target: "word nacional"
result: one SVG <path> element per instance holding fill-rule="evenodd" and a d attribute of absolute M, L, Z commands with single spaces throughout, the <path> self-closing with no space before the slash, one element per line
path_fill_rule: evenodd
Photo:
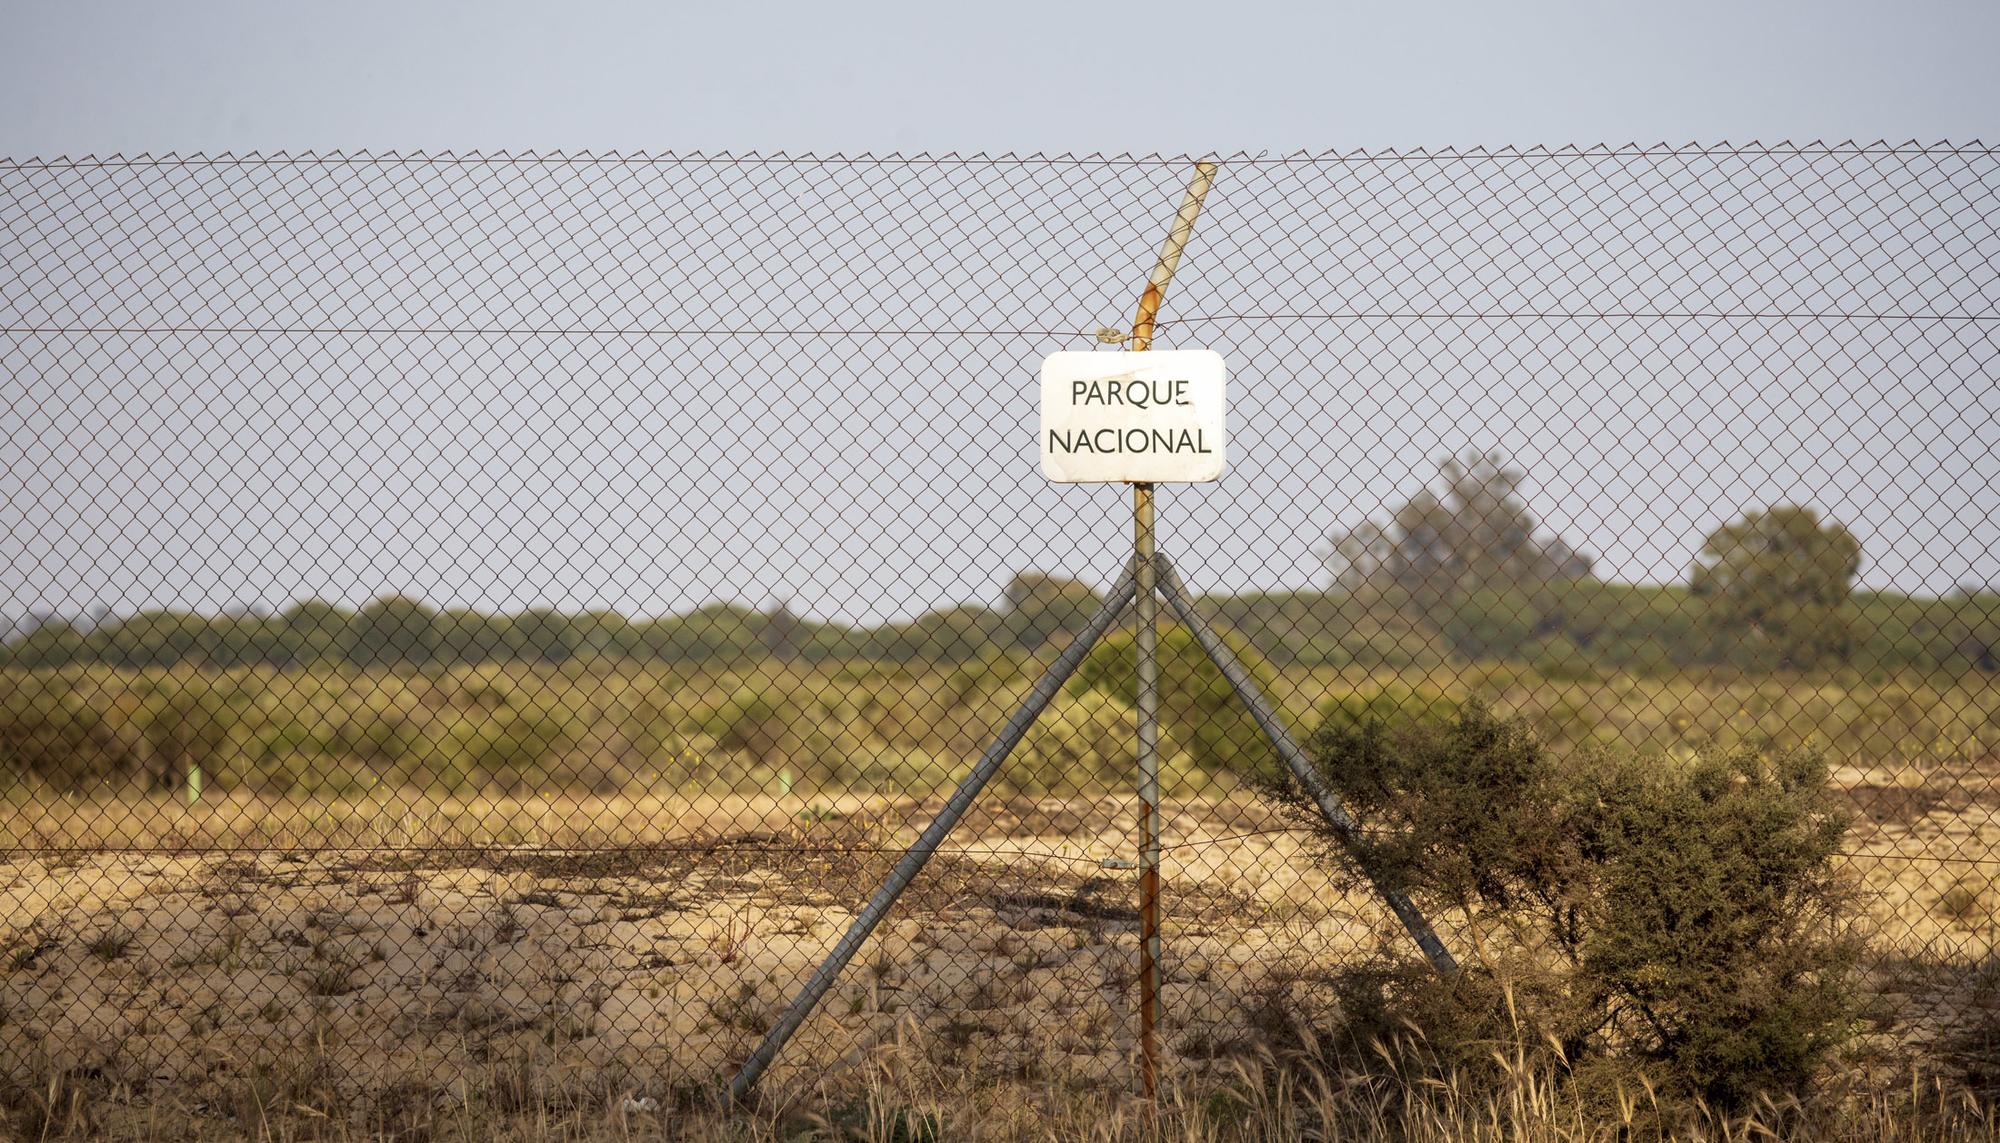
<path fill-rule="evenodd" d="M 1225 365 L 1213 351 L 1182 350 L 1139 353 L 1065 352 L 1049 355 L 1041 367 L 1040 468 L 1049 480 L 1063 482 L 1200 482 L 1218 479 L 1225 459 Z"/>
<path fill-rule="evenodd" d="M 1141 453 L 1151 451 L 1170 453 L 1181 452 L 1212 453 L 1203 430 L 1123 429 L 1102 428 L 1070 430 L 1048 429 L 1047 449 L 1055 453 Z"/>

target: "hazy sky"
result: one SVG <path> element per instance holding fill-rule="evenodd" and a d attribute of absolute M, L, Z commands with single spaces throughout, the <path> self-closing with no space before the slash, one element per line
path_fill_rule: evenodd
<path fill-rule="evenodd" d="M 1032 462 L 1034 364 L 1048 350 L 1089 348 L 1091 328 L 1124 322 L 1186 172 L 1173 166 L 995 168 L 451 167 L 19 168 L 28 157 L 256 151 L 1279 152 L 1549 143 L 2000 139 L 2000 4 L 1156 5 L 1137 14 L 1072 5 L 744 8 L 713 4 L 10 4 L 0 22 L 0 252 L 0 426 L 15 447 L 0 477 L 0 612 L 226 606 L 410 592 L 443 603 L 670 611 L 718 598 L 868 621 L 995 595 L 1010 571 L 1032 566 L 1109 580 L 1124 540 L 1120 490 L 1042 484 Z M 1929 590 L 2000 579 L 2000 175 L 1992 158 L 1699 163 L 1225 167 L 1167 315 L 1459 307 L 1540 314 L 1611 308 L 1937 312 L 1918 323 L 1557 322 L 1439 327 L 1418 322 L 1192 322 L 1165 332 L 1161 347 L 1213 345 L 1232 363 L 1232 470 L 1219 485 L 1171 492 L 1161 526 L 1200 590 L 1272 589 L 1315 582 L 1318 538 L 1408 495 L 1441 453 L 1494 446 L 1516 457 L 1537 515 L 1623 580 L 1676 580 L 1708 527 L 1758 503 L 1809 502 L 1862 534 L 1867 584 Z M 593 337 L 597 327 L 961 325 L 1011 331 L 977 339 Z M 547 337 L 272 335 L 275 328 L 527 325 L 586 330 Z M 248 329 L 216 337 L 147 332 L 160 325 Z M 796 267 L 833 252 L 839 273 L 816 281 Z M 969 320 L 960 290 L 1002 300 Z"/>
<path fill-rule="evenodd" d="M 490 0 L 480 3 L 373 2 L 6 0 L 0 13 L 0 156 L 350 148 L 537 148 L 870 151 L 1191 151 L 1658 141 L 1995 139 L 2000 106 L 2000 3 L 1859 0 L 1518 3 L 1065 3 L 755 4 Z"/>

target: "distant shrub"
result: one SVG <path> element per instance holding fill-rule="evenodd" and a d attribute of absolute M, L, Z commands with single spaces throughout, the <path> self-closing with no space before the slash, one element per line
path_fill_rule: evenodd
<path fill-rule="evenodd" d="M 1330 665 L 1372 668 L 1409 666 L 1439 662 L 1443 657 L 1438 649 L 1416 631 L 1377 627 L 1346 632 L 1338 637 L 1335 650 L 1323 659 Z"/>
<path fill-rule="evenodd" d="M 943 690 L 959 705 L 972 703 L 989 691 L 1020 685 L 1025 691 L 1025 685 L 1032 677 L 1031 660 L 1020 652 L 1004 648 L 993 648 L 983 654 L 956 667 L 948 674 Z"/>
<path fill-rule="evenodd" d="M 1226 680 L 1187 628 L 1176 626 L 1162 629 L 1158 641 L 1162 730 L 1198 767 L 1213 772 L 1228 772 L 1244 778 L 1275 775 L 1280 765 L 1274 750 Z M 1113 695 L 1129 706 L 1136 702 L 1136 632 L 1125 631 L 1106 636 L 1087 654 L 1068 687 L 1072 696 L 1094 690 Z M 1231 633 L 1223 636 L 1265 696 L 1276 702 L 1275 673 L 1247 641 Z"/>
<path fill-rule="evenodd" d="M 1104 692 L 1092 690 L 1055 701 L 1030 728 L 1021 745 L 1003 766 L 996 780 L 1003 790 L 1035 794 L 1069 794 L 1085 790 L 1129 787 L 1136 777 L 1136 713 L 1130 705 Z"/>
<path fill-rule="evenodd" d="M 219 769 L 233 734 L 241 720 L 228 698 L 204 676 L 184 671 L 165 677 L 145 701 L 135 721 L 145 748 L 149 785 L 159 790 L 178 790 L 192 770 L 199 769 L 208 785 L 219 785 L 225 780 Z"/>
<path fill-rule="evenodd" d="M 68 791 L 125 777 L 136 768 L 137 757 L 132 745 L 119 735 L 98 710 L 81 700 L 67 684 L 54 680 L 24 677 L 0 681 L 0 783 L 37 782 Z"/>
<path fill-rule="evenodd" d="M 427 783 L 433 779 L 447 788 L 495 788 L 512 792 L 539 785 L 566 787 L 576 785 L 579 775 L 561 772 L 553 765 L 576 740 L 575 732 L 558 712 L 526 706 L 504 708 L 483 716 L 460 717 L 438 738 L 434 751 L 423 752 L 436 758 L 428 772 L 414 775 L 416 782 Z"/>
<path fill-rule="evenodd" d="M 793 734 L 794 728 L 801 721 L 802 713 L 789 696 L 767 687 L 743 687 L 702 714 L 699 721 L 703 731 L 713 737 L 718 749 L 741 751 L 762 762 L 777 760 Z"/>
<path fill-rule="evenodd" d="M 1545 679 L 1560 682 L 1572 682 L 1589 680 L 1597 676 L 1595 665 L 1581 648 L 1566 636 L 1557 634 L 1541 637 L 1526 647 L 1523 656 L 1531 667 Z"/>
<path fill-rule="evenodd" d="M 1082 629 L 1103 601 L 1095 589 L 1077 580 L 1034 572 L 1024 572 L 1013 577 L 1005 589 L 1005 608 L 999 620 L 999 630 L 1018 647 L 1031 650 L 1052 639 L 1069 636 Z"/>
<path fill-rule="evenodd" d="M 1004 619 L 1000 614 L 977 607 L 965 606 L 930 612 L 908 623 L 884 626 L 857 637 L 859 655 L 899 662 L 961 663 L 989 654 L 1000 639 L 1012 637 L 1003 629 Z"/>
<path fill-rule="evenodd" d="M 1460 700 L 1429 686 L 1388 682 L 1341 692 L 1326 700 L 1318 709 L 1318 727 L 1320 731 L 1358 732 L 1371 725 L 1397 731 L 1421 723 L 1448 724 L 1457 717 L 1462 704 Z"/>
<path fill-rule="evenodd" d="M 367 706 L 345 711 L 328 729 L 325 745 L 334 754 L 347 756 L 385 769 L 406 762 L 422 748 L 422 735 L 409 716 L 398 710 Z"/>
<path fill-rule="evenodd" d="M 697 723 L 719 751 L 737 753 L 756 766 L 775 769 L 780 790 L 789 790 L 795 783 L 819 788 L 853 776 L 871 750 L 867 730 L 874 706 L 863 688 L 843 686 L 815 694 L 798 689 L 796 683 L 774 681 L 758 686 L 743 686 L 699 715 Z"/>
<path fill-rule="evenodd" d="M 1459 1052 L 1457 1063 L 1477 1068 L 1495 1038 L 1549 1044 L 1554 1062 L 1586 1084 L 1638 1069 L 1667 1090 L 1723 1107 L 1740 1107 L 1761 1093 L 1798 1091 L 1851 1027 L 1856 940 L 1842 917 L 1846 891 L 1832 864 L 1845 826 L 1827 785 L 1826 763 L 1814 752 L 1710 751 L 1681 760 L 1599 750 L 1554 753 L 1521 721 L 1500 719 L 1475 702 L 1448 721 L 1331 721 L 1314 739 L 1315 764 L 1363 826 L 1368 862 L 1430 907 L 1467 910 L 1469 931 L 1480 935 L 1465 978 L 1448 989 L 1411 986 L 1418 977 L 1399 956 L 1344 977 L 1350 1039 L 1391 1038 L 1408 1022 L 1429 1021 L 1427 1049 Z M 1278 791 L 1297 820 L 1334 842 L 1300 790 Z"/>
<path fill-rule="evenodd" d="M 669 698 L 666 687 L 647 686 L 628 695 L 613 716 L 615 749 L 624 765 L 636 771 L 648 772 L 675 780 L 687 778 L 698 756 L 689 737 L 694 728 L 688 712 L 678 703 Z"/>
<path fill-rule="evenodd" d="M 1446 604 L 1439 623 L 1440 630 L 1458 656 L 1468 659 L 1519 657 L 1540 634 L 1540 606 L 1534 596 L 1525 591 L 1480 589 L 1465 592 Z"/>

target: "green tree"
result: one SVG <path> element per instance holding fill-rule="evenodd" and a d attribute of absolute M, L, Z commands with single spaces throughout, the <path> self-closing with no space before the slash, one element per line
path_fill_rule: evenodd
<path fill-rule="evenodd" d="M 754 654 L 761 646 L 761 615 L 734 604 L 716 603 L 683 615 L 665 617 L 633 626 L 633 633 L 650 657 L 671 662 L 737 658 Z"/>
<path fill-rule="evenodd" d="M 10 665 L 30 669 L 65 666 L 84 661 L 93 655 L 87 635 L 75 624 L 66 620 L 54 619 L 40 623 L 27 633 L 16 638 L 7 646 L 7 660 Z"/>
<path fill-rule="evenodd" d="M 570 621 L 577 634 L 576 654 L 582 655 L 603 656 L 625 658 L 636 657 L 642 649 L 629 621 L 618 612 L 607 609 L 599 609 L 572 616 Z"/>
<path fill-rule="evenodd" d="M 282 625 L 276 618 L 248 609 L 239 609 L 209 619 L 201 639 L 198 661 L 207 666 L 225 670 L 284 661 L 284 633 Z"/>
<path fill-rule="evenodd" d="M 506 619 L 488 615 L 470 608 L 454 608 L 441 611 L 436 619 L 440 634 L 440 659 L 457 666 L 509 660 L 519 654 L 514 625 Z"/>
<path fill-rule="evenodd" d="M 1325 560 L 1339 587 L 1348 590 L 1394 587 L 1432 601 L 1449 600 L 1470 591 L 1504 591 L 1588 577 L 1591 561 L 1559 538 L 1538 538 L 1537 523 L 1521 496 L 1524 475 L 1490 450 L 1446 458 L 1437 464 L 1439 490 L 1424 487 L 1392 510 L 1386 523 L 1369 520 L 1332 536 Z"/>
<path fill-rule="evenodd" d="M 552 608 L 535 608 L 521 613 L 513 618 L 514 641 L 525 657 L 549 663 L 566 662 L 583 648 L 584 634 L 570 617 Z"/>
<path fill-rule="evenodd" d="M 1923 627 L 1934 660 L 1961 673 L 1967 671 L 2000 672 L 2000 592 L 1963 590 L 1929 606 Z"/>
<path fill-rule="evenodd" d="M 1522 657 L 1563 629 L 1566 598 L 1591 575 L 1591 561 L 1561 538 L 1537 534 L 1538 523 L 1522 498 L 1524 475 L 1496 452 L 1470 452 L 1438 462 L 1435 486 L 1423 488 L 1392 509 L 1385 521 L 1369 520 L 1332 536 L 1325 558 L 1337 588 L 1350 597 L 1400 610 L 1443 637 L 1443 643 L 1461 658 Z"/>
<path fill-rule="evenodd" d="M 1094 589 L 1078 580 L 1031 571 L 1018 574 L 1011 579 L 1005 590 L 1004 628 L 1009 638 L 1019 647 L 1032 649 L 1060 636 L 1072 635 L 1083 627 L 1103 601 Z"/>
<path fill-rule="evenodd" d="M 116 666 L 139 669 L 171 666 L 186 660 L 200 657 L 209 638 L 210 621 L 196 614 L 165 610 L 153 610 L 139 613 L 92 631 L 87 639 L 91 656 L 99 661 Z"/>
<path fill-rule="evenodd" d="M 925 662 L 962 663 L 978 658 L 992 649 L 1000 627 L 999 617 L 986 609 L 975 606 L 963 606 L 927 613 L 907 623 L 882 626 L 867 633 L 861 645 L 861 652 L 869 657 L 897 662 Z"/>
<path fill-rule="evenodd" d="M 330 660 L 338 656 L 345 644 L 355 614 L 332 603 L 317 600 L 306 600 L 293 605 L 278 615 L 275 621 L 280 631 L 281 658 L 274 660 L 277 665 L 302 666 Z"/>
<path fill-rule="evenodd" d="M 436 613 L 420 602 L 406 597 L 385 597 L 369 604 L 357 612 L 344 635 L 342 656 L 355 666 L 420 666 L 432 664 L 441 658 L 446 649 L 446 632 Z"/>
<path fill-rule="evenodd" d="M 1706 618 L 1719 652 L 1747 664 L 1804 667 L 1849 655 L 1853 641 L 1848 605 L 1861 560 L 1861 546 L 1843 525 L 1825 522 L 1809 507 L 1782 506 L 1749 513 L 1712 531 L 1705 540 L 1691 572 L 1690 589 L 1707 602 Z"/>

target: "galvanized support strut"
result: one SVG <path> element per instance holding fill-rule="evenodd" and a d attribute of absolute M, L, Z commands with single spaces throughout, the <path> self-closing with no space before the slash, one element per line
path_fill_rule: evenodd
<path fill-rule="evenodd" d="M 1456 975 L 1459 969 L 1455 959 L 1404 891 L 1384 876 L 1368 859 L 1357 828 L 1332 789 L 1324 782 L 1224 640 L 1202 619 L 1167 556 L 1155 555 L 1160 588 L 1172 610 L 1193 633 L 1204 650 L 1220 670 L 1301 786 L 1306 790 L 1334 832 L 1433 965 L 1442 975 Z"/>
<path fill-rule="evenodd" d="M 944 808 L 899 861 L 833 949 L 742 1066 L 729 1087 L 730 1101 L 741 1101 L 931 856 L 1096 642 L 1106 633 L 1133 598 L 1138 570 L 1136 563 L 1127 568 L 1090 620 L 1037 681 L 1034 687 L 947 801 Z"/>

